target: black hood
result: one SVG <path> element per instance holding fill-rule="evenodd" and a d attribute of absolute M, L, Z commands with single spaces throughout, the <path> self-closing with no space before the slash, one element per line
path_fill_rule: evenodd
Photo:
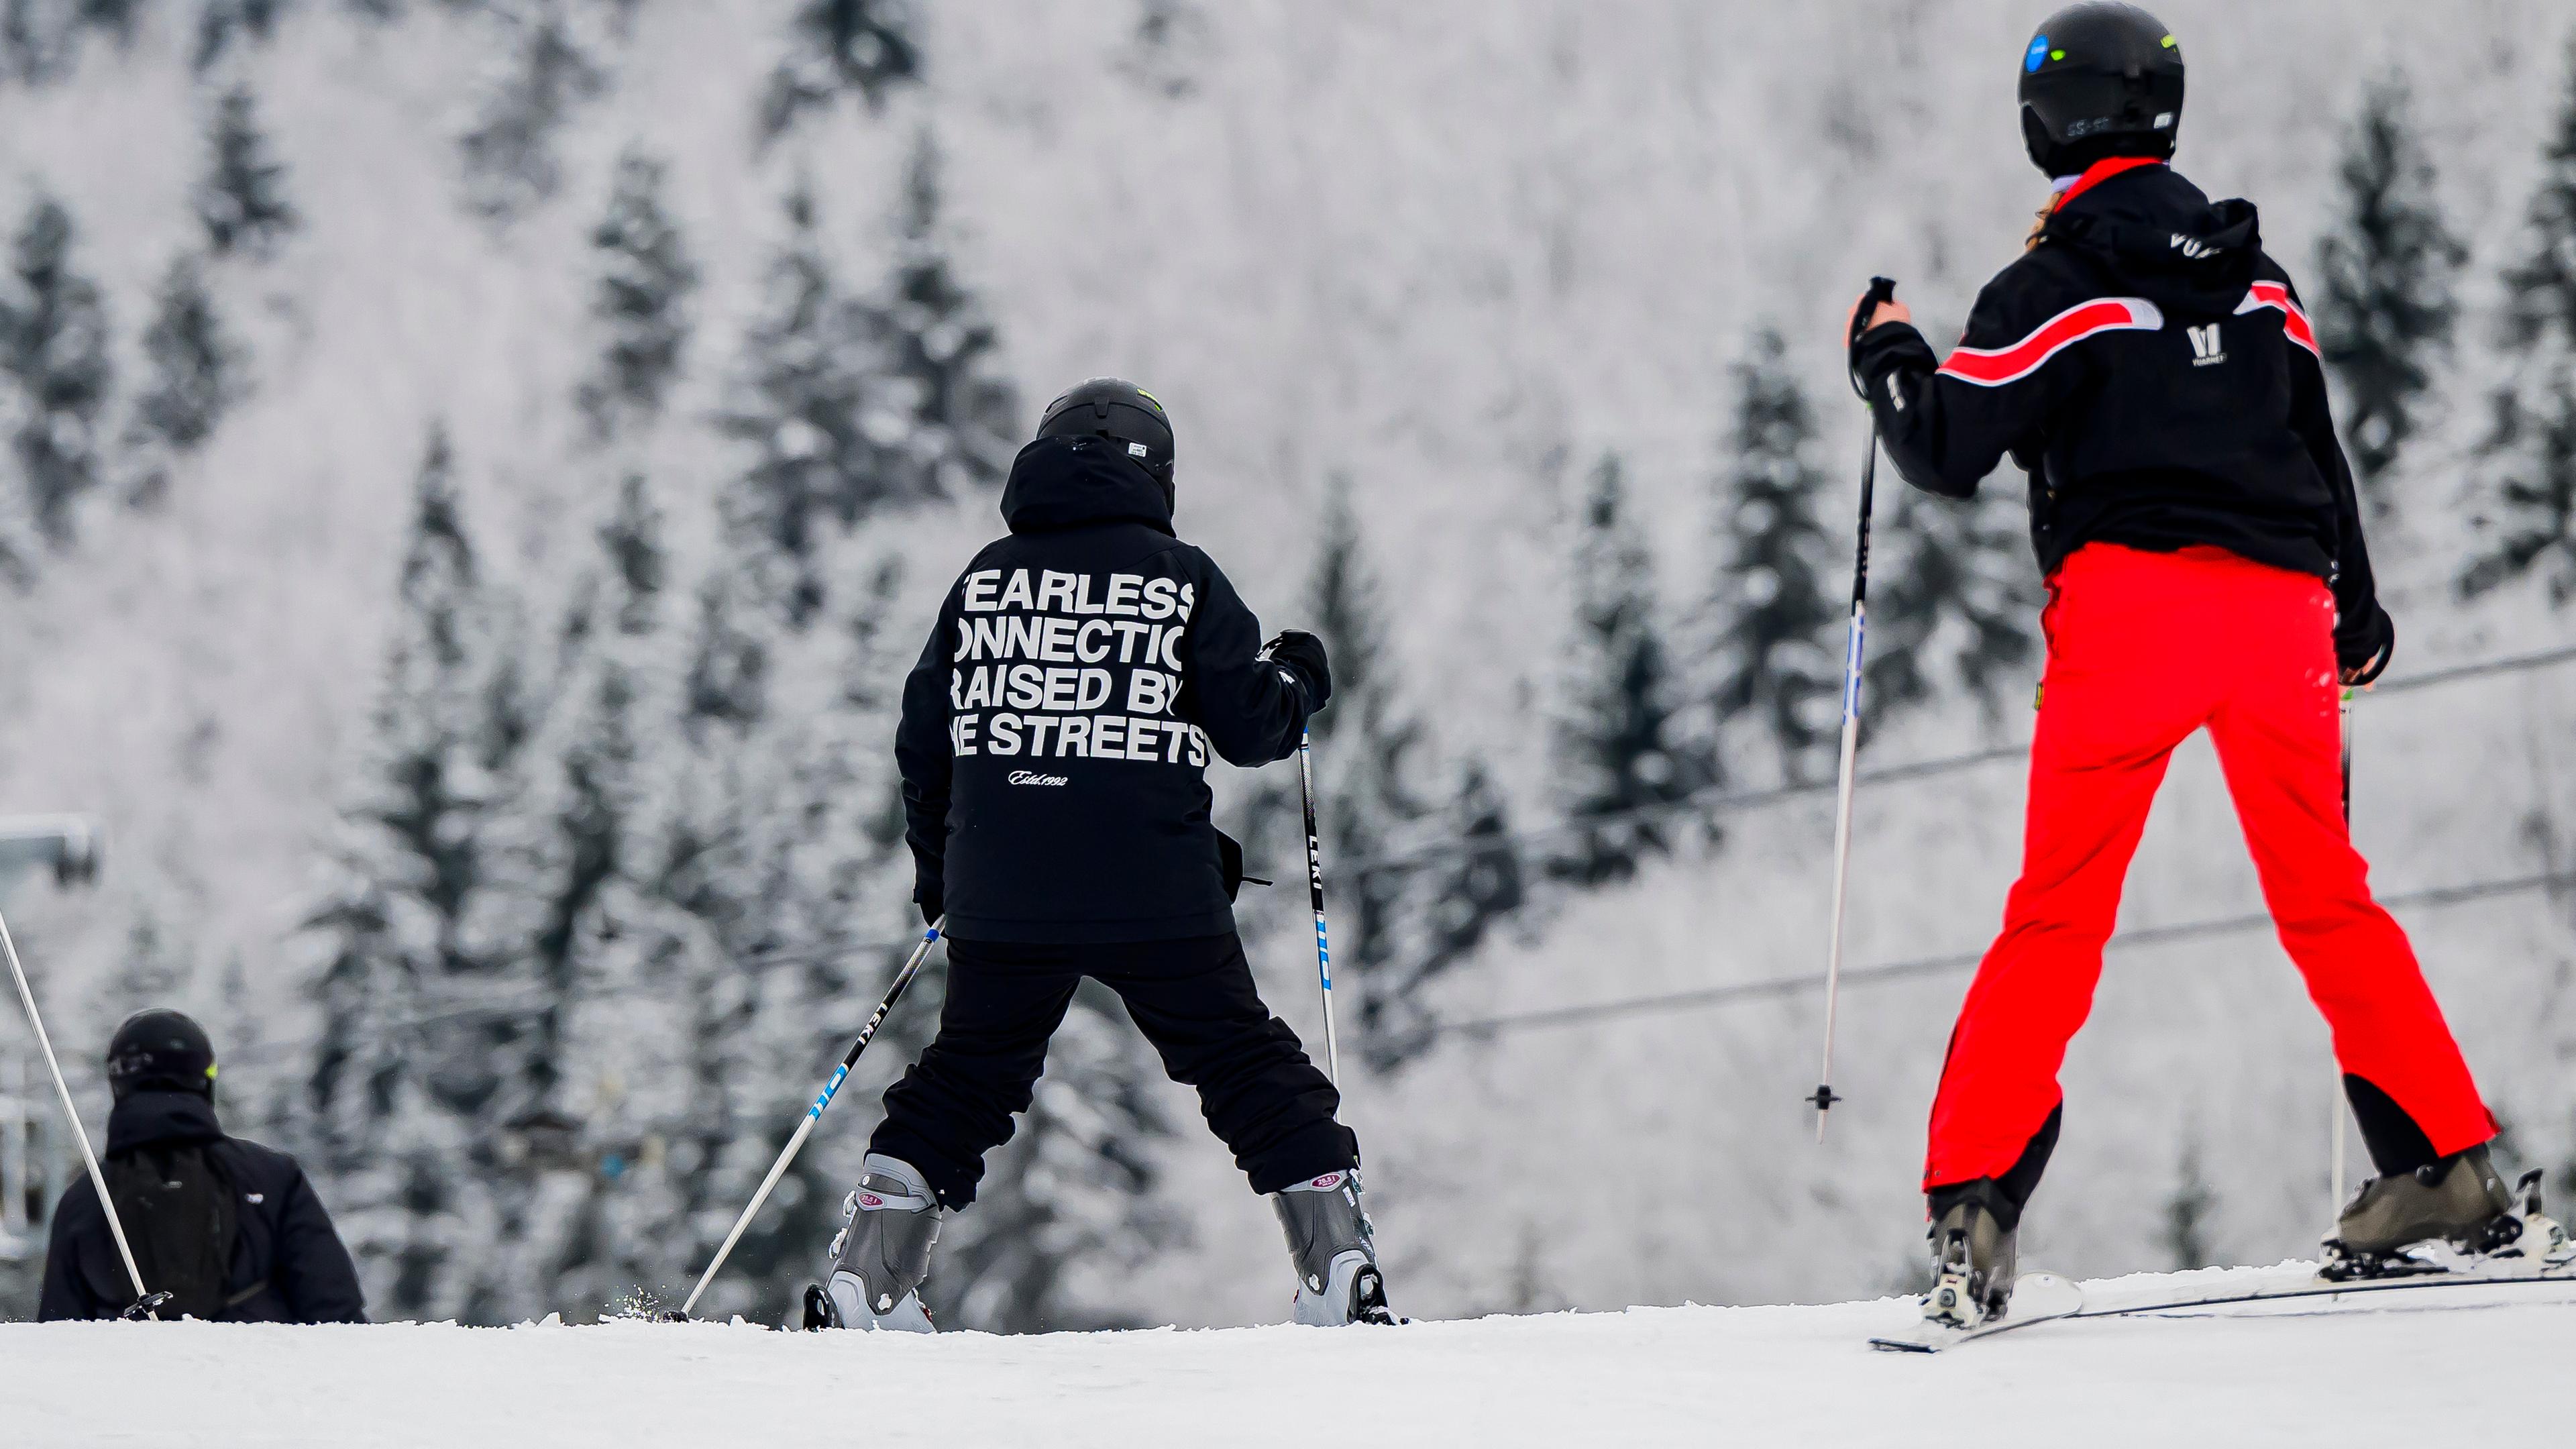
<path fill-rule="evenodd" d="M 2096 258 L 2124 289 L 2143 296 L 2171 314 L 2219 318 L 2233 314 L 2253 283 L 2261 248 L 2256 207 L 2240 198 L 2212 203 L 2201 190 L 2166 165 L 2141 166 L 2106 178 L 2063 203 L 2047 220 L 2043 240 Z"/>
<path fill-rule="evenodd" d="M 1139 523 L 1173 535 L 1173 494 L 1141 465 L 1124 456 L 1108 440 L 1087 436 L 1042 438 L 1023 447 L 1014 462 L 999 505 L 1007 525 L 1013 533 L 1051 532 L 1110 523 Z"/>
<path fill-rule="evenodd" d="M 106 1151 L 112 1155 L 152 1145 L 215 1141 L 224 1138 L 210 1097 L 193 1091 L 147 1089 L 133 1091 L 114 1105 L 109 1121 Z"/>

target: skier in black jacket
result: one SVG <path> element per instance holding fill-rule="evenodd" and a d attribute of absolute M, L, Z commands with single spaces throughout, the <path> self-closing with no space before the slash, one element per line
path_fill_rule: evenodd
<path fill-rule="evenodd" d="M 1298 1271 L 1297 1321 L 1335 1324 L 1387 1316 L 1368 1220 L 1359 1207 L 1356 1140 L 1336 1121 L 1337 1091 L 1259 998 L 1231 915 L 1240 855 L 1212 826 L 1204 769 L 1214 758 L 1252 767 L 1287 758 L 1332 687 L 1321 641 L 1293 630 L 1262 646 L 1258 623 L 1212 560 L 1174 535 L 1173 435 L 1162 404 L 1131 384 L 1100 378 L 1059 397 L 1012 468 L 1000 505 L 1011 533 L 979 552 L 952 588 L 906 688 L 897 749 L 922 918 L 947 924 L 949 985 L 936 1039 L 888 1094 L 860 1183 L 847 1199 L 829 1284 L 807 1292 L 807 1325 L 931 1329 L 918 1295 L 943 1215 L 973 1202 L 985 1152 L 1009 1139 L 1079 982 L 1088 975 L 1116 991 L 1175 1079 L 1198 1088 L 1206 1115 L 1258 1192 L 1273 1196 Z"/>
<path fill-rule="evenodd" d="M 172 1296 L 155 1311 L 163 1319 L 314 1324 L 365 1322 L 364 1301 L 352 1262 L 319 1198 L 293 1157 L 222 1133 L 213 1106 L 216 1063 L 203 1028 L 182 1013 L 157 1009 L 137 1013 L 120 1026 L 107 1052 L 106 1071 L 115 1100 L 102 1167 L 147 1289 Z M 38 1316 L 41 1321 L 116 1318 L 137 1298 L 93 1185 L 85 1175 L 65 1192 L 55 1212 Z"/>
<path fill-rule="evenodd" d="M 1892 302 L 1856 327 L 1850 357 L 1890 457 L 1915 487 L 1962 499 L 2008 454 L 2028 473 L 2033 543 L 2049 583 L 2048 658 L 2033 749 L 2024 870 L 1961 1012 L 1933 1108 L 1925 1173 L 1938 1282 L 1926 1314 L 1960 1324 L 2000 1311 L 2011 1288 L 2017 1223 L 2059 1134 L 2058 1068 L 2089 1007 L 2126 869 L 2173 747 L 2204 726 L 2211 732 L 2283 943 L 2331 1027 L 2351 1103 L 2380 1173 L 2344 1211 L 2327 1243 L 2330 1272 L 2376 1273 L 2413 1244 L 2442 1237 L 2475 1250 L 2513 1237 L 2514 1209 L 2487 1158 L 2495 1126 L 2400 926 L 2373 900 L 2339 804 L 2338 684 L 2365 685 L 2388 664 L 2395 631 L 2377 600 L 2350 473 L 2335 437 L 2316 337 L 2287 274 L 2262 248 L 2256 209 L 2245 200 L 2212 201 L 2168 166 L 2184 102 L 2181 49 L 2162 24 L 2135 6 L 2090 2 L 2048 18 L 2022 56 L 2023 129 L 2031 157 L 2057 184 L 2025 255 L 1984 288 L 1958 347 L 1942 360 Z"/>

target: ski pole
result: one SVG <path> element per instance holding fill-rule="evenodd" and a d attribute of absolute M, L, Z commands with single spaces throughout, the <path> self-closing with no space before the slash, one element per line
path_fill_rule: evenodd
<path fill-rule="evenodd" d="M 2330 1220 L 2341 1213 L 2345 1202 L 2348 1145 L 2347 1104 L 2340 1061 L 2333 1061 L 2330 1040 L 2330 1065 L 2333 1070 L 2333 1093 L 2330 1099 Z M 2351 826 L 2353 751 L 2353 726 L 2351 710 L 2354 690 L 2348 687 L 2340 691 L 2338 702 L 2342 809 L 2349 837 Z"/>
<path fill-rule="evenodd" d="M 1298 753 L 1299 759 L 1309 871 L 1310 896 L 1314 923 L 1323 1016 L 1328 1078 L 1338 1087 L 1338 1060 L 1325 908 L 1324 881 L 1321 865 L 1318 817 L 1311 751 L 1311 733 L 1302 734 Z"/>
<path fill-rule="evenodd" d="M 804 1144 L 816 1124 L 890 1012 L 918 974 L 933 944 L 942 937 L 945 916 L 928 927 L 881 1001 L 835 1069 L 717 1251 L 676 1317 L 686 1319 Z"/>
<path fill-rule="evenodd" d="M 1847 638 L 1831 896 L 1824 1040 L 1819 1085 L 1810 1100 L 1817 1110 L 1817 1142 L 1824 1140 L 1827 1115 L 1838 1098 L 1831 1088 L 1833 1048 L 1838 1002 L 1839 973 L 1844 951 L 1844 925 L 1866 623 L 1867 574 L 1879 432 L 1873 406 L 1861 479 L 1852 601 Z M 1880 305 L 1893 299 L 1896 283 L 1887 277 L 1873 277 L 1853 316 L 1848 341 L 1856 344 Z M 1851 378 L 1856 393 L 1869 402 L 1859 378 Z"/>
<path fill-rule="evenodd" d="M 0 919 L 0 947 L 5 947 L 8 963 L 26 1014 L 55 1081 L 64 1113 L 70 1125 L 91 1182 L 104 1211 L 118 1252 L 136 1293 L 136 1302 L 120 1316 L 157 1318 L 156 1309 L 167 1300 L 168 1294 L 155 1295 L 146 1287 L 101 1168 L 82 1123 L 42 1019 L 4 917 Z"/>

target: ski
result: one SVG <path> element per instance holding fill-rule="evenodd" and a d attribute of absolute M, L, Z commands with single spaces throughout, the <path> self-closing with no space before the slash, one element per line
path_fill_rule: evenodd
<path fill-rule="evenodd" d="M 2056 1273 L 2036 1271 L 2016 1277 L 2013 1293 L 2002 1316 L 1967 1326 L 1948 1326 L 1923 1319 L 1911 1333 L 1870 1338 L 1869 1346 L 1879 1351 L 1924 1354 L 1938 1353 L 1965 1343 L 2046 1322 L 2078 1316 L 2084 1311 L 2085 1299 L 2080 1285 Z"/>
<path fill-rule="evenodd" d="M 2506 1258 L 2483 1260 L 2457 1267 L 2370 1279 L 2327 1280 L 2310 1269 L 2266 1275 L 2250 1283 L 2241 1278 L 2196 1291 L 2161 1284 L 2126 1295 L 2096 1295 L 2088 1303 L 2079 1287 L 2049 1274 L 2031 1274 L 2017 1280 L 2013 1299 L 2004 1318 L 1966 1328 L 1944 1328 L 1927 1322 L 1913 1334 L 1871 1338 L 1870 1346 L 1884 1351 L 1936 1353 L 1958 1345 L 2043 1322 L 2115 1318 L 2318 1298 L 2341 1299 L 2369 1295 L 2437 1289 L 2559 1284 L 2576 1286 L 2576 1262 Z M 2071 1305 L 2056 1297 L 2027 1309 L 2022 1296 L 2031 1287 L 2060 1283 L 2073 1300 Z"/>
<path fill-rule="evenodd" d="M 2219 1285 L 2202 1292 L 2150 1289 L 2126 1299 L 2111 1298 L 2072 1316 L 2085 1318 L 2129 1316 L 2203 1308 L 2316 1298 L 2338 1298 L 2429 1289 L 2546 1284 L 2576 1284 L 2576 1261 L 2554 1264 L 2521 1259 L 2484 1260 L 2455 1268 L 2368 1279 L 2330 1280 L 2311 1272 L 2281 1273 L 2252 1284 Z"/>

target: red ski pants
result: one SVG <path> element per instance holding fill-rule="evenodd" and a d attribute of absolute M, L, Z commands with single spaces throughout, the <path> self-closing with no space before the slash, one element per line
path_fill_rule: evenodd
<path fill-rule="evenodd" d="M 2338 1063 L 2391 1096 L 2444 1155 L 2487 1141 L 2496 1130 L 2401 929 L 2374 900 L 2343 820 L 2332 597 L 2321 580 L 2206 547 L 2159 554 L 2098 543 L 2080 548 L 2055 575 L 2043 624 L 2049 648 L 2032 756 L 2023 874 L 2010 892 L 2003 930 L 1983 960 L 1961 1012 L 1931 1116 L 1925 1188 L 2005 1174 L 2062 1099 L 2057 1079 L 2069 1040 L 2087 1018 L 2126 873 L 2173 749 L 2200 727 L 2209 728 L 2280 939 L 2330 1026 Z"/>

